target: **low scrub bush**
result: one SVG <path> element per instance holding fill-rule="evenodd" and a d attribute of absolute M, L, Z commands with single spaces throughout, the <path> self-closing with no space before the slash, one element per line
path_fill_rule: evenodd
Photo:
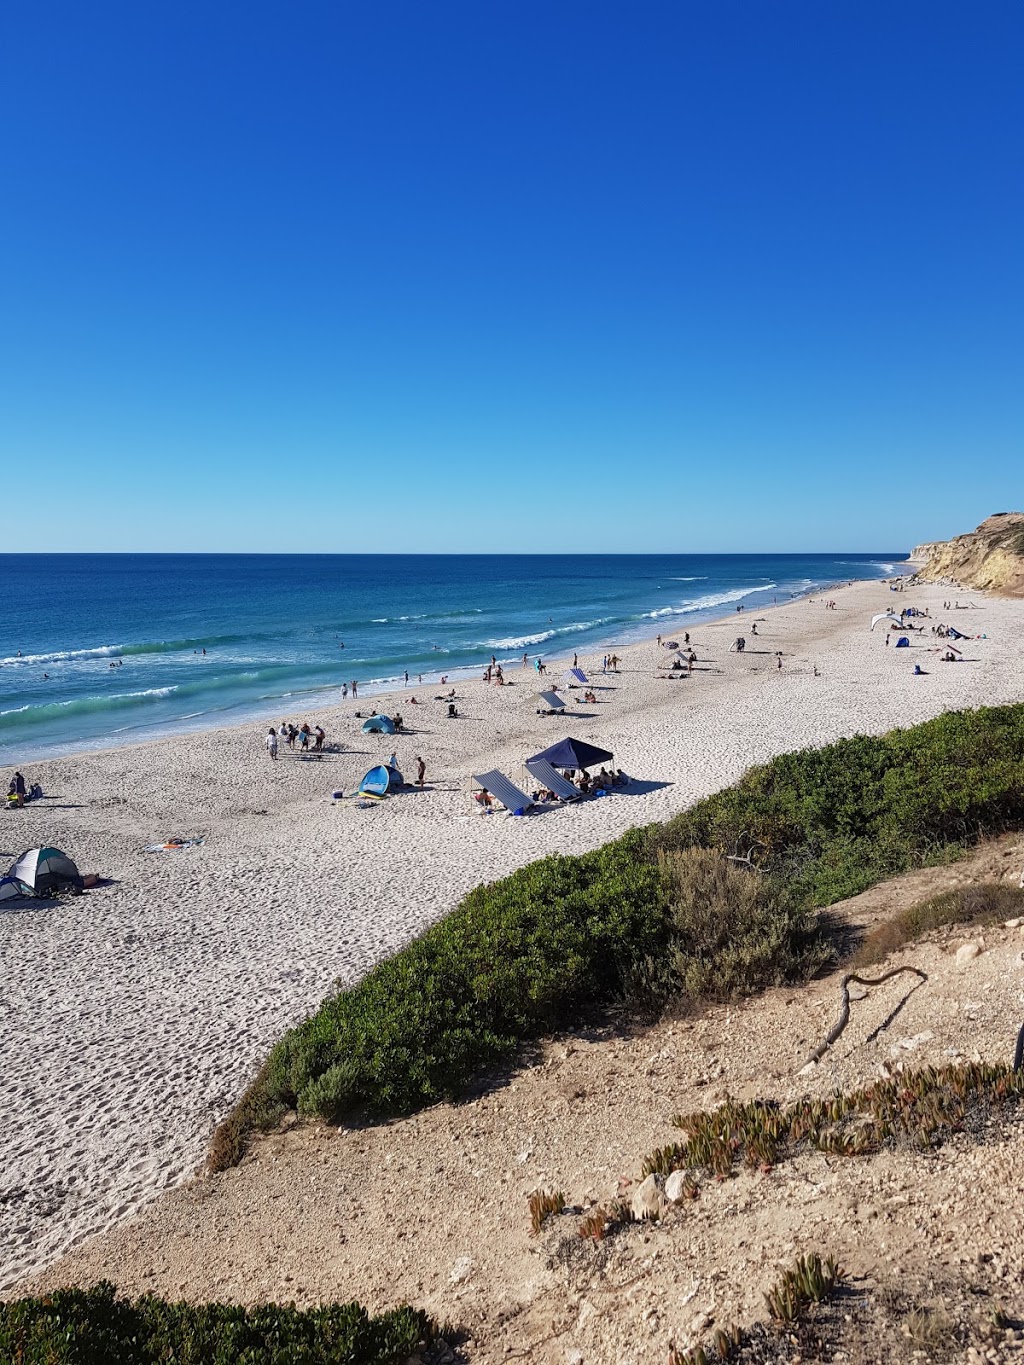
<path fill-rule="evenodd" d="M 717 850 L 691 848 L 657 852 L 667 918 L 667 946 L 659 957 L 646 960 L 635 969 L 630 981 L 631 995 L 639 1002 L 688 1004 L 698 1001 L 723 1001 L 750 995 L 771 986 L 809 977 L 831 956 L 815 917 L 793 899 L 779 879 L 763 876 L 748 867 L 738 867 Z"/>
<path fill-rule="evenodd" d="M 307 1310 L 275 1305 L 253 1308 L 217 1303 L 196 1305 L 169 1302 L 151 1294 L 133 1301 L 117 1296 L 114 1286 L 105 1282 L 87 1290 L 67 1289 L 49 1295 L 0 1303 L 0 1360 L 26 1365 L 148 1365 L 173 1361 L 175 1365 L 344 1365 L 401 1365 L 436 1339 L 437 1330 L 426 1315 L 409 1307 L 371 1317 L 357 1304 L 335 1304 Z"/>
<path fill-rule="evenodd" d="M 868 933 L 853 958 L 853 967 L 866 967 L 882 961 L 893 952 L 933 930 L 950 925 L 989 925 L 1024 916 L 1024 890 L 997 883 L 982 883 L 974 886 L 959 888 L 923 901 L 877 925 Z"/>
<path fill-rule="evenodd" d="M 647 1007 L 745 995 L 772 984 L 807 978 L 829 955 L 812 911 L 909 867 L 956 856 L 974 839 L 1024 824 L 1024 705 L 951 713 L 909 730 L 784 755 L 661 826 L 634 831 L 590 854 L 546 858 L 467 895 L 454 912 L 286 1035 L 214 1138 L 209 1161 L 216 1170 L 240 1160 L 250 1131 L 271 1126 L 289 1108 L 334 1122 L 355 1110 L 377 1117 L 394 1116 L 461 1094 L 475 1076 L 512 1058 L 522 1043 L 580 1023 L 613 1002 Z"/>

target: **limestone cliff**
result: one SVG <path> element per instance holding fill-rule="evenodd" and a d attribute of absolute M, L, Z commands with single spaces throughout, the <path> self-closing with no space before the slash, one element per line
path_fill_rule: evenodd
<path fill-rule="evenodd" d="M 990 591 L 1009 596 L 1024 596 L 1024 512 L 997 513 L 988 518 L 974 531 L 946 541 L 919 545 L 911 552 L 911 561 L 920 565 L 917 576 L 926 581 L 952 580 L 961 585 Z"/>

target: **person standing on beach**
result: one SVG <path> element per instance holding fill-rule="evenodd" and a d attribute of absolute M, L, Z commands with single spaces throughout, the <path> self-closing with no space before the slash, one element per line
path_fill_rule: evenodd
<path fill-rule="evenodd" d="M 528 666 L 528 656 L 525 651 L 522 657 L 522 668 L 525 670 Z"/>
<path fill-rule="evenodd" d="M 342 688 L 343 700 L 347 700 L 348 694 L 348 684 L 344 683 Z"/>
<path fill-rule="evenodd" d="M 351 689 L 352 697 L 355 698 L 359 695 L 357 689 L 358 685 L 356 680 L 353 680 L 351 684 Z"/>
<path fill-rule="evenodd" d="M 409 675 L 408 670 L 405 670 L 404 675 L 404 685 L 408 687 L 409 679 Z"/>
<path fill-rule="evenodd" d="M 425 762 L 421 756 L 416 756 L 415 761 L 417 765 L 417 785 L 422 789 L 424 785 L 426 768 Z"/>
<path fill-rule="evenodd" d="M 271 760 L 276 761 L 278 757 L 278 737 L 275 730 L 272 726 L 268 732 L 265 742 L 268 753 Z"/>

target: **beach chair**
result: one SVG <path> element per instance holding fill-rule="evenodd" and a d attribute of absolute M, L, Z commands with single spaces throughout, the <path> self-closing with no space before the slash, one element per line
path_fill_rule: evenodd
<path fill-rule="evenodd" d="M 543 760 L 533 760 L 525 764 L 527 772 L 545 788 L 551 791 L 562 801 L 569 802 L 581 799 L 583 794 L 569 781 L 565 778 L 549 763 Z"/>
<path fill-rule="evenodd" d="M 481 774 L 472 776 L 473 783 L 484 789 L 510 813 L 524 813 L 534 805 L 532 798 L 518 788 L 497 769 Z"/>

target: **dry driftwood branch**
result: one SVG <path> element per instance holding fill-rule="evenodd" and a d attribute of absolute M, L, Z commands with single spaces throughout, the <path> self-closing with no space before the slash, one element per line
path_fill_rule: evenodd
<path fill-rule="evenodd" d="M 889 971 L 877 978 L 867 978 L 854 973 L 845 974 L 840 982 L 841 996 L 841 1005 L 839 1015 L 835 1024 L 824 1041 L 809 1057 L 804 1065 L 810 1065 L 818 1062 L 839 1037 L 849 1021 L 850 1007 L 849 985 L 852 981 L 865 986 L 876 986 L 901 973 L 906 972 L 912 973 L 922 981 L 929 980 L 926 973 L 912 966 L 900 966 Z"/>

